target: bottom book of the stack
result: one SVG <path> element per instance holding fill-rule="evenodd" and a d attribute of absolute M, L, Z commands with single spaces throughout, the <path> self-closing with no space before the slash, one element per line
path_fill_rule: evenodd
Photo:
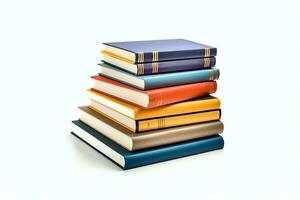
<path fill-rule="evenodd" d="M 205 129 L 209 130 L 213 127 L 219 127 L 215 135 L 208 136 L 196 139 L 159 146 L 134 151 L 130 151 L 119 144 L 103 135 L 102 133 L 94 129 L 83 122 L 79 120 L 73 122 L 73 127 L 71 133 L 95 149 L 118 165 L 124 169 L 129 169 L 142 166 L 178 158 L 197 154 L 220 149 L 224 148 L 224 141 L 222 137 L 217 134 L 223 132 L 223 124 L 220 122 L 212 122 L 204 123 L 200 126 L 196 128 L 200 131 Z"/>

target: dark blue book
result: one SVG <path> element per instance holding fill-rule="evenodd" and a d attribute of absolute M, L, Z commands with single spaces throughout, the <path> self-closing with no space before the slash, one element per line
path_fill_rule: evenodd
<path fill-rule="evenodd" d="M 189 59 L 182 60 L 164 61 L 159 62 L 143 63 L 136 64 L 127 62 L 114 57 L 110 55 L 105 55 L 107 54 L 103 53 L 103 58 L 102 62 L 112 65 L 133 74 L 138 76 L 143 75 L 157 74 L 181 71 L 196 70 L 210 68 L 215 66 L 216 62 L 216 58 L 214 57 L 203 58 Z"/>
<path fill-rule="evenodd" d="M 217 80 L 219 77 L 219 69 L 215 68 L 199 70 L 176 72 L 159 74 L 136 76 L 132 74 L 125 71 L 104 63 L 100 63 L 101 69 L 100 75 L 104 76 L 117 81 L 134 87 L 142 90 L 146 90 L 160 88 L 180 85 L 196 83 Z"/>
<path fill-rule="evenodd" d="M 143 150 L 131 152 L 125 149 L 104 136 L 100 133 L 95 130 L 82 122 L 78 120 L 73 122 L 74 125 L 71 133 L 95 149 L 118 165 L 124 169 L 129 169 L 142 166 L 156 163 L 174 159 L 206 152 L 214 150 L 222 149 L 224 146 L 224 141 L 222 137 L 218 135 L 213 136 L 195 140 L 159 147 Z"/>
<path fill-rule="evenodd" d="M 208 57 L 216 56 L 217 52 L 217 48 L 195 42 L 183 39 L 169 39 L 167 40 L 159 40 L 137 41 L 119 42 L 115 42 L 103 43 L 104 47 L 104 53 L 106 52 L 109 54 L 115 55 L 115 57 L 118 57 L 123 60 L 132 63 L 142 63 L 173 60 L 188 59 Z"/>

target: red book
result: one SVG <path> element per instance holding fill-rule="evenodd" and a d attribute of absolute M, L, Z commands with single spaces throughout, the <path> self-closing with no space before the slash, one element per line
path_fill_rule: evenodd
<path fill-rule="evenodd" d="M 215 93 L 217 89 L 217 83 L 214 81 L 202 82 L 198 83 L 175 86 L 156 89 L 146 90 L 140 90 L 113 80 L 104 77 L 99 75 L 96 75 L 91 77 L 94 81 L 94 87 L 91 89 L 103 93 L 135 105 L 142 108 L 152 108 L 187 100 L 203 96 L 210 94 Z"/>

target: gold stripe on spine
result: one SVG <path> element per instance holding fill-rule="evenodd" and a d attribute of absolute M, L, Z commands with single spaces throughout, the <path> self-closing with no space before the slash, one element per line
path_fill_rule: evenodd
<path fill-rule="evenodd" d="M 140 51 L 140 61 L 139 61 L 141 64 L 142 60 L 142 53 Z"/>
<path fill-rule="evenodd" d="M 204 51 L 205 49 L 204 56 L 205 57 L 210 57 L 210 48 L 205 48 Z"/>
<path fill-rule="evenodd" d="M 140 66 L 141 65 L 137 64 L 137 75 L 141 74 L 140 73 L 139 70 L 140 72 Z"/>
<path fill-rule="evenodd" d="M 157 73 L 158 71 L 158 63 L 157 62 L 153 62 L 152 65 L 152 73 Z"/>
<path fill-rule="evenodd" d="M 143 63 L 144 61 L 144 53 L 142 52 L 138 52 L 138 63 Z"/>
<path fill-rule="evenodd" d="M 154 62 L 158 61 L 158 51 L 153 51 L 152 54 L 152 62 Z"/>
<path fill-rule="evenodd" d="M 152 62 L 156 61 L 155 60 L 155 52 L 153 50 L 152 55 Z"/>
<path fill-rule="evenodd" d="M 158 89 L 157 93 L 158 91 L 158 93 L 157 97 L 158 95 L 157 100 L 157 106 L 163 105 L 162 104 L 163 102 L 162 97 L 163 99 L 162 94 L 162 93 L 160 89 Z"/>
<path fill-rule="evenodd" d="M 204 58 L 204 68 L 206 68 L 210 66 L 210 58 Z"/>
<path fill-rule="evenodd" d="M 144 74 L 144 64 L 138 64 L 138 75 Z"/>
<path fill-rule="evenodd" d="M 209 80 L 213 80 L 214 74 L 214 70 L 211 70 L 210 73 Z"/>
<path fill-rule="evenodd" d="M 155 69 L 154 71 L 155 65 L 155 63 L 153 63 L 151 64 L 152 68 L 152 73 L 154 73 Z"/>
<path fill-rule="evenodd" d="M 161 119 L 158 119 L 158 128 L 161 128 Z"/>
<path fill-rule="evenodd" d="M 159 117 L 158 122 L 157 126 L 158 124 L 158 128 L 164 128 L 165 126 L 165 118 L 160 118 Z"/>

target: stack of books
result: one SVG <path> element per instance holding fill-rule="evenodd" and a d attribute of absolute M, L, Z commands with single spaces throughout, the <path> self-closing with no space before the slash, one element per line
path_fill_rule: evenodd
<path fill-rule="evenodd" d="M 220 99 L 209 95 L 216 92 L 217 88 L 216 81 L 219 77 L 219 69 L 215 68 L 217 49 L 213 47 L 182 39 L 173 39 L 169 40 L 159 40 L 104 43 L 104 48 L 101 52 L 103 56 L 103 62 L 99 64 L 100 70 L 99 74 L 91 77 L 95 85 L 87 91 L 91 102 L 88 106 L 79 107 L 80 115 L 79 120 L 73 122 L 73 134 L 94 148 L 124 169 L 128 169 L 214 150 L 222 149 L 224 145 L 224 140 L 219 134 L 223 132 L 223 124 L 220 120 L 221 115 L 220 104 Z"/>

